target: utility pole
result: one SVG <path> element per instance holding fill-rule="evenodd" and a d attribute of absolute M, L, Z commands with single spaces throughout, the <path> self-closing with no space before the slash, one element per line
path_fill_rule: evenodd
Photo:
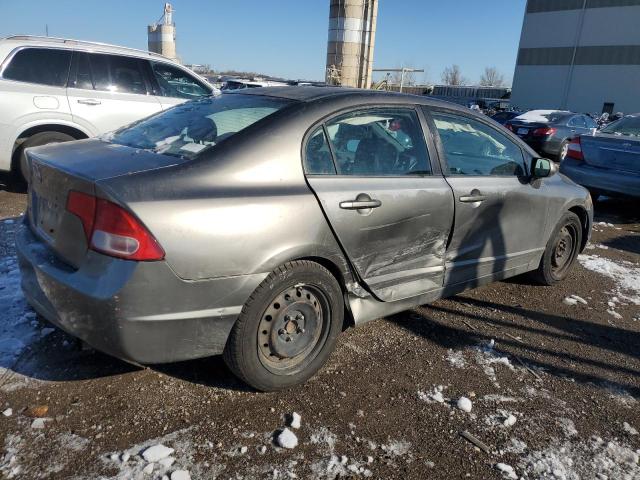
<path fill-rule="evenodd" d="M 392 69 L 374 69 L 371 71 L 378 72 L 401 72 L 400 93 L 403 91 L 404 81 L 406 73 L 424 72 L 424 69 L 416 69 L 403 67 L 399 69 L 398 68 Z"/>

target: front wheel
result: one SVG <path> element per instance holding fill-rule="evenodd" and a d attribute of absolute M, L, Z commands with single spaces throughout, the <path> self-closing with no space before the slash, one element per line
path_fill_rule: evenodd
<path fill-rule="evenodd" d="M 566 212 L 562 217 L 551 236 L 547 244 L 538 269 L 531 273 L 533 277 L 538 283 L 545 285 L 553 285 L 565 279 L 568 274 L 578 255 L 582 240 L 582 226 L 580 220 L 576 214 L 572 212 Z"/>
<path fill-rule="evenodd" d="M 224 351 L 224 360 L 233 373 L 246 383 L 258 390 L 265 391 L 279 390 L 303 383 L 312 376 L 324 365 L 335 345 L 343 324 L 344 308 L 342 290 L 333 275 L 324 267 L 314 262 L 303 260 L 286 263 L 274 271 L 258 286 L 245 305 L 231 332 Z"/>

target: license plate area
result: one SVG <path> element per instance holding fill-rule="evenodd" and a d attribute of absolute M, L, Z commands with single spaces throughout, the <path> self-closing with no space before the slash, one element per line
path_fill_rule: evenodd
<path fill-rule="evenodd" d="M 530 129 L 524 128 L 518 128 L 517 130 L 517 134 L 521 136 L 524 136 L 528 134 L 529 130 Z"/>

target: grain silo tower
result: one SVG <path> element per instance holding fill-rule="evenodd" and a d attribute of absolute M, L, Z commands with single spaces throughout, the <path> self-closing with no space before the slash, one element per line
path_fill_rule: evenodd
<path fill-rule="evenodd" d="M 158 53 L 175 61 L 179 61 L 176 54 L 176 44 L 175 25 L 171 17 L 173 12 L 171 3 L 165 3 L 163 16 L 154 24 L 148 26 L 148 48 L 150 52 Z"/>
<path fill-rule="evenodd" d="M 326 72 L 326 82 L 330 84 L 364 88 L 369 88 L 371 84 L 371 76 L 375 38 L 378 0 L 330 0 L 330 10 Z"/>

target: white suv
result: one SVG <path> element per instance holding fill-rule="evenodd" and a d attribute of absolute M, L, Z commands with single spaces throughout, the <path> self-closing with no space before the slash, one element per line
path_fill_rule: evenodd
<path fill-rule="evenodd" d="M 158 54 L 104 44 L 46 37 L 13 36 L 0 39 L 0 170 L 21 174 L 24 161 L 24 150 L 29 147 L 90 137 L 107 132 L 187 100 L 213 94 L 213 88 L 202 77 Z"/>

